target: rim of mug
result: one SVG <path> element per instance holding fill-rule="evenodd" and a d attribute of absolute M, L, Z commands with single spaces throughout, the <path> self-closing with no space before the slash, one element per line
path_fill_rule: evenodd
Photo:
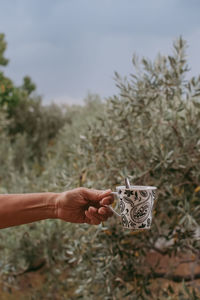
<path fill-rule="evenodd" d="M 137 185 L 139 186 L 132 185 L 131 184 L 129 189 L 134 190 L 154 190 L 158 188 L 154 186 L 143 186 L 139 185 L 141 186 Z M 118 186 L 115 188 L 120 189 L 127 189 L 127 187 L 125 186 Z"/>

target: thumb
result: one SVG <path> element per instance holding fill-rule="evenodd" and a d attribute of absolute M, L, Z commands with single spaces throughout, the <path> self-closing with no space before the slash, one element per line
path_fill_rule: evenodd
<path fill-rule="evenodd" d="M 105 190 L 100 190 L 90 189 L 86 189 L 85 191 L 85 195 L 84 195 L 87 199 L 87 200 L 95 202 L 99 202 L 100 201 L 105 197 L 109 195 L 112 191 L 111 189 Z"/>
<path fill-rule="evenodd" d="M 106 197 L 110 195 L 112 191 L 111 189 L 106 189 L 108 190 L 100 191 L 99 200 L 101 200 Z"/>

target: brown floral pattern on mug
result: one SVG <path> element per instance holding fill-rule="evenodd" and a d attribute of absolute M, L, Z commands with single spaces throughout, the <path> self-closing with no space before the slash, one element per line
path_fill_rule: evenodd
<path fill-rule="evenodd" d="M 121 213 L 123 213 L 124 209 L 125 209 L 125 205 L 123 201 L 121 199 L 120 201 L 120 205 L 119 203 Z"/>
<path fill-rule="evenodd" d="M 124 227 L 129 227 L 129 223 L 127 217 L 123 214 L 121 215 L 122 221 L 122 223 Z"/>
<path fill-rule="evenodd" d="M 139 186 L 138 191 L 135 187 L 128 189 L 125 187 L 121 187 L 118 190 L 118 197 L 122 223 L 125 228 L 134 229 L 134 230 L 141 229 L 148 229 L 151 227 L 152 217 L 152 210 L 155 197 L 156 193 L 155 192 L 156 187 L 152 187 L 152 189 L 149 187 L 145 189 L 141 189 L 141 186 Z"/>
<path fill-rule="evenodd" d="M 133 221 L 133 222 L 140 223 L 144 222 L 148 217 L 151 208 L 149 203 L 148 202 L 144 202 L 142 203 L 137 205 L 131 210 L 130 214 L 131 218 Z"/>

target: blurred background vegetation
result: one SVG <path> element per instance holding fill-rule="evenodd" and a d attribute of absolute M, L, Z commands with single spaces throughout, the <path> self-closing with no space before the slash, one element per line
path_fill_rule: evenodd
<path fill-rule="evenodd" d="M 168 56 L 158 55 L 153 62 L 143 58 L 133 57 L 133 72 L 129 77 L 123 78 L 115 72 L 115 78 L 119 93 L 105 100 L 100 99 L 99 95 L 89 94 L 82 106 L 68 105 L 59 106 L 54 104 L 44 106 L 34 84 L 29 76 L 24 77 L 20 86 L 16 86 L 3 72 L 9 60 L 5 58 L 6 42 L 4 34 L 0 34 L 0 193 L 44 192 L 48 191 L 57 192 L 80 186 L 100 189 L 115 188 L 116 185 L 122 184 L 125 176 L 129 175 L 130 180 L 133 184 L 158 186 L 158 195 L 154 210 L 153 224 L 150 231 L 136 232 L 123 229 L 119 220 L 114 217 L 99 226 L 75 225 L 56 220 L 48 220 L 17 227 L 0 230 L 0 299 L 105 299 L 200 299 L 200 167 L 200 76 L 189 78 L 186 56 L 187 44 L 181 37 L 173 43 L 173 53 Z"/>

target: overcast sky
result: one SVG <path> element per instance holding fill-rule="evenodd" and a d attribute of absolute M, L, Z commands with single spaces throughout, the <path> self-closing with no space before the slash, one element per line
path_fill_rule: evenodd
<path fill-rule="evenodd" d="M 158 52 L 169 55 L 172 51 L 172 42 L 180 35 L 189 42 L 188 57 L 192 75 L 200 74 L 200 0 L 55 0 L 0 0 L 0 32 L 5 33 L 8 44 L 6 55 L 10 60 L 9 66 L 5 68 L 5 73 L 13 79 L 16 84 L 21 84 L 23 76 L 29 75 L 37 85 L 38 93 L 44 97 L 44 104 L 53 101 L 59 103 L 80 103 L 89 91 L 100 94 L 102 98 L 110 96 L 118 92 L 113 79 L 114 70 L 123 76 L 130 74 L 133 70 L 131 61 L 134 53 L 154 59 Z"/>

